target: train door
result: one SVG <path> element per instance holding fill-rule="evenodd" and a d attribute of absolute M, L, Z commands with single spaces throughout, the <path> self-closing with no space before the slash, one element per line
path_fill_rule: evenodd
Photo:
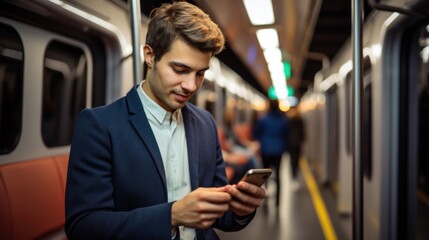
<path fill-rule="evenodd" d="M 382 183 L 381 188 L 386 189 L 387 195 L 381 199 L 383 224 L 381 239 L 426 239 L 429 235 L 429 170 L 428 166 L 429 132 L 428 105 L 429 87 L 429 22 L 420 19 L 403 17 L 397 20 L 386 36 L 385 48 L 389 51 L 389 56 L 393 57 L 384 64 L 383 71 L 391 71 L 385 73 L 389 77 L 388 81 L 392 83 L 392 95 L 389 100 L 393 125 L 389 151 L 389 158 L 384 161 L 384 166 L 386 179 Z"/>
<path fill-rule="evenodd" d="M 400 88 L 399 94 L 401 99 L 399 111 L 399 145 L 397 198 L 398 208 L 396 219 L 397 219 L 397 226 L 406 226 L 398 228 L 396 233 L 399 239 L 426 239 L 429 235 L 429 22 L 424 22 L 409 27 L 404 31 L 403 38 L 403 42 L 400 49 L 402 55 L 401 59 Z"/>
<path fill-rule="evenodd" d="M 339 143 L 338 182 L 337 209 L 340 214 L 347 215 L 352 212 L 352 168 L 353 164 L 352 155 L 352 131 L 353 127 L 352 123 L 353 119 L 353 82 L 352 75 L 350 71 L 351 67 L 346 69 L 347 65 L 341 67 L 347 70 L 340 70 L 341 74 L 340 75 L 343 84 L 339 86 L 338 94 L 339 104 L 339 124 L 340 128 Z"/>
<path fill-rule="evenodd" d="M 337 86 L 333 85 L 326 93 L 326 103 L 328 112 L 327 113 L 327 131 L 330 133 L 324 136 L 328 136 L 327 143 L 328 146 L 326 154 L 327 158 L 327 181 L 336 194 L 338 190 L 338 180 L 339 142 L 339 122 L 338 103 Z"/>
<path fill-rule="evenodd" d="M 362 88 L 361 111 L 361 133 L 362 133 L 360 141 L 361 150 L 360 159 L 364 179 L 363 182 L 363 201 L 364 209 L 363 216 L 365 237 L 371 236 L 369 238 L 375 237 L 379 235 L 376 222 L 379 217 L 379 201 L 381 192 L 379 188 L 380 184 L 380 174 L 378 174 L 374 177 L 372 176 L 373 164 L 373 155 L 372 151 L 373 139 L 376 137 L 372 130 L 374 122 L 373 117 L 373 100 L 372 102 L 373 94 L 373 87 L 375 71 L 373 71 L 373 63 L 371 63 L 370 57 L 366 56 L 363 60 Z"/>
<path fill-rule="evenodd" d="M 429 235 L 429 183 L 429 27 L 429 23 L 425 23 L 422 27 L 419 28 L 418 41 L 420 43 L 419 50 L 419 62 L 420 68 L 419 75 L 415 77 L 418 79 L 417 88 L 417 108 L 418 134 L 413 136 L 417 143 L 417 170 L 414 171 L 417 173 L 416 194 L 418 199 L 411 199 L 414 200 L 416 216 L 410 216 L 414 218 L 416 235 L 416 239 L 426 239 Z"/>

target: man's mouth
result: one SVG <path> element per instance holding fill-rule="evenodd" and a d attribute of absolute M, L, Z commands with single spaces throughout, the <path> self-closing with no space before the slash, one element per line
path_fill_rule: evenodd
<path fill-rule="evenodd" d="M 178 100 L 180 102 L 186 102 L 190 97 L 190 95 L 175 93 L 174 93 L 176 100 Z"/>

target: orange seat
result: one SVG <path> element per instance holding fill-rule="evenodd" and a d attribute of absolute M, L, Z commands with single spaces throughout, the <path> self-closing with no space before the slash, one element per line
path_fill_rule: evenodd
<path fill-rule="evenodd" d="M 235 169 L 233 167 L 227 166 L 225 167 L 226 173 L 226 174 L 228 181 L 231 181 L 233 178 L 235 173 Z"/>
<path fill-rule="evenodd" d="M 61 184 L 63 188 L 63 192 L 65 196 L 65 190 L 68 166 L 69 155 L 67 154 L 64 155 L 59 155 L 54 157 L 54 160 L 59 174 L 61 179 Z"/>
<path fill-rule="evenodd" d="M 65 187 L 66 170 L 68 159 L 67 155 L 58 157 L 50 157 L 15 163 L 7 164 L 0 167 L 0 239 L 35 239 L 49 235 L 56 231 L 62 231 L 65 221 L 64 195 Z"/>

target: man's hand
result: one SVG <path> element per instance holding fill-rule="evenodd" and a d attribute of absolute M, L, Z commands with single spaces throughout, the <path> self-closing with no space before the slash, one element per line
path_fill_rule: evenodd
<path fill-rule="evenodd" d="M 190 193 L 183 198 L 172 204 L 172 226 L 174 227 L 183 225 L 187 227 L 204 229 L 210 227 L 214 223 L 216 219 L 222 216 L 229 208 L 229 204 L 231 200 L 231 195 L 226 192 L 226 187 L 219 188 L 199 188 Z"/>
<path fill-rule="evenodd" d="M 226 186 L 226 190 L 232 197 L 230 204 L 230 209 L 238 216 L 245 216 L 250 214 L 256 210 L 262 203 L 263 199 L 264 199 L 266 194 L 264 189 L 255 185 L 242 181 L 241 181 L 234 187 L 230 185 Z"/>

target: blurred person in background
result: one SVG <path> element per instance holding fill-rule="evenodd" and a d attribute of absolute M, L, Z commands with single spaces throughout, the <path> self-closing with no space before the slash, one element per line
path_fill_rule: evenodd
<path fill-rule="evenodd" d="M 270 100 L 269 108 L 268 112 L 257 121 L 253 130 L 253 138 L 260 142 L 260 153 L 264 168 L 274 168 L 276 175 L 276 206 L 279 207 L 280 193 L 280 166 L 283 154 L 288 151 L 288 145 L 290 126 L 289 120 L 283 112 L 279 108 L 279 102 L 276 100 Z"/>
<path fill-rule="evenodd" d="M 289 151 L 291 163 L 292 183 L 292 190 L 298 190 L 300 186 L 299 184 L 298 177 L 299 160 L 301 155 L 301 150 L 305 141 L 304 122 L 297 108 L 293 107 L 287 112 L 290 122 L 289 146 Z"/>

